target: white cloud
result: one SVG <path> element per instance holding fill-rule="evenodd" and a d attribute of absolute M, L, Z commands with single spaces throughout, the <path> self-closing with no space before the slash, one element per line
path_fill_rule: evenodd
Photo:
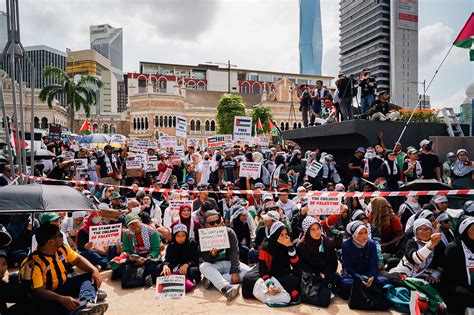
<path fill-rule="evenodd" d="M 465 90 L 466 89 L 460 89 L 442 99 L 436 100 L 431 103 L 431 107 L 439 109 L 444 108 L 453 108 L 455 112 L 459 112 L 460 110 L 460 106 L 466 97 Z"/>

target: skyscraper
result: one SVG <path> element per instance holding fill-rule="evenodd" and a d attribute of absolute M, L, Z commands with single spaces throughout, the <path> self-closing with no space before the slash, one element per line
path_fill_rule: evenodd
<path fill-rule="evenodd" d="M 7 17 L 6 12 L 2 11 L 0 11 L 0 54 L 2 54 L 8 40 L 8 36 L 7 21 Z"/>
<path fill-rule="evenodd" d="M 118 71 L 122 76 L 123 62 L 123 32 L 122 28 L 115 28 L 107 24 L 103 24 L 101 25 L 94 25 L 90 26 L 90 39 L 91 49 L 95 50 L 105 57 L 110 60 L 111 66 L 120 71 Z"/>
<path fill-rule="evenodd" d="M 417 18 L 418 0 L 380 0 L 376 1 L 352 0 L 340 0 L 340 65 L 341 71 L 358 79 L 363 68 L 369 68 L 372 74 L 377 80 L 379 90 L 388 89 L 391 95 L 391 101 L 396 104 L 405 108 L 411 108 L 418 102 L 418 31 Z"/>
<path fill-rule="evenodd" d="M 300 74 L 313 75 L 321 75 L 322 56 L 323 48 L 321 17 L 320 0 L 300 0 L 299 3 L 300 16 L 299 41 L 300 69 Z"/>

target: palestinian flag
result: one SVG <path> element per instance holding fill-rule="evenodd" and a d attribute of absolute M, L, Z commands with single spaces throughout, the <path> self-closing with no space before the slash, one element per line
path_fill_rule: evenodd
<path fill-rule="evenodd" d="M 471 13 L 471 15 L 466 23 L 460 32 L 453 44 L 454 45 L 461 48 L 470 49 L 470 61 L 474 61 L 474 13 Z"/>
<path fill-rule="evenodd" d="M 243 118 L 236 118 L 235 123 L 236 126 L 241 127 L 250 127 L 251 125 L 251 119 Z"/>
<path fill-rule="evenodd" d="M 256 127 L 257 131 L 259 131 L 263 132 L 263 126 L 261 122 L 260 118 L 259 116 L 256 123 Z"/>
<path fill-rule="evenodd" d="M 279 144 L 284 145 L 284 141 L 283 137 L 281 133 L 281 131 L 276 125 L 269 117 L 268 120 L 268 121 L 270 132 L 276 134 L 278 138 L 278 143 L 281 143 Z"/>
<path fill-rule="evenodd" d="M 80 130 L 80 132 L 86 135 L 88 135 L 92 133 L 91 131 L 91 127 L 87 119 L 86 119 L 83 124 Z"/>

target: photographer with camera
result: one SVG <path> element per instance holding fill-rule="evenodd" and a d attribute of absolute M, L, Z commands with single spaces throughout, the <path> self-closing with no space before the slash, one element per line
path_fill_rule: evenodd
<path fill-rule="evenodd" d="M 336 82 L 336 85 L 338 89 L 339 103 L 339 108 L 341 115 L 341 121 L 346 120 L 353 120 L 353 115 L 352 100 L 354 96 L 357 96 L 357 83 L 352 77 L 350 78 L 346 77 L 344 73 L 340 73 Z"/>
<path fill-rule="evenodd" d="M 310 112 L 311 106 L 311 95 L 309 89 L 307 85 L 301 85 L 300 88 L 300 92 L 301 94 L 299 95 L 300 103 L 299 111 L 302 113 L 302 118 L 304 127 L 308 127 L 308 113 Z"/>
<path fill-rule="evenodd" d="M 363 68 L 362 73 L 363 77 L 359 84 L 361 88 L 361 114 L 365 114 L 373 104 L 375 99 L 375 89 L 377 88 L 377 84 L 374 78 L 370 76 L 370 72 L 368 68 Z"/>

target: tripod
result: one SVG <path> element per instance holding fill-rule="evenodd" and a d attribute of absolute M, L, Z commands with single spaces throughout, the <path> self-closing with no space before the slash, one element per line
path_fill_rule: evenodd
<path fill-rule="evenodd" d="M 295 122 L 297 120 L 295 110 L 293 99 L 293 93 L 294 95 L 293 87 L 291 87 L 289 88 L 290 98 L 290 106 L 288 119 L 290 126 L 292 122 L 292 118 Z"/>

